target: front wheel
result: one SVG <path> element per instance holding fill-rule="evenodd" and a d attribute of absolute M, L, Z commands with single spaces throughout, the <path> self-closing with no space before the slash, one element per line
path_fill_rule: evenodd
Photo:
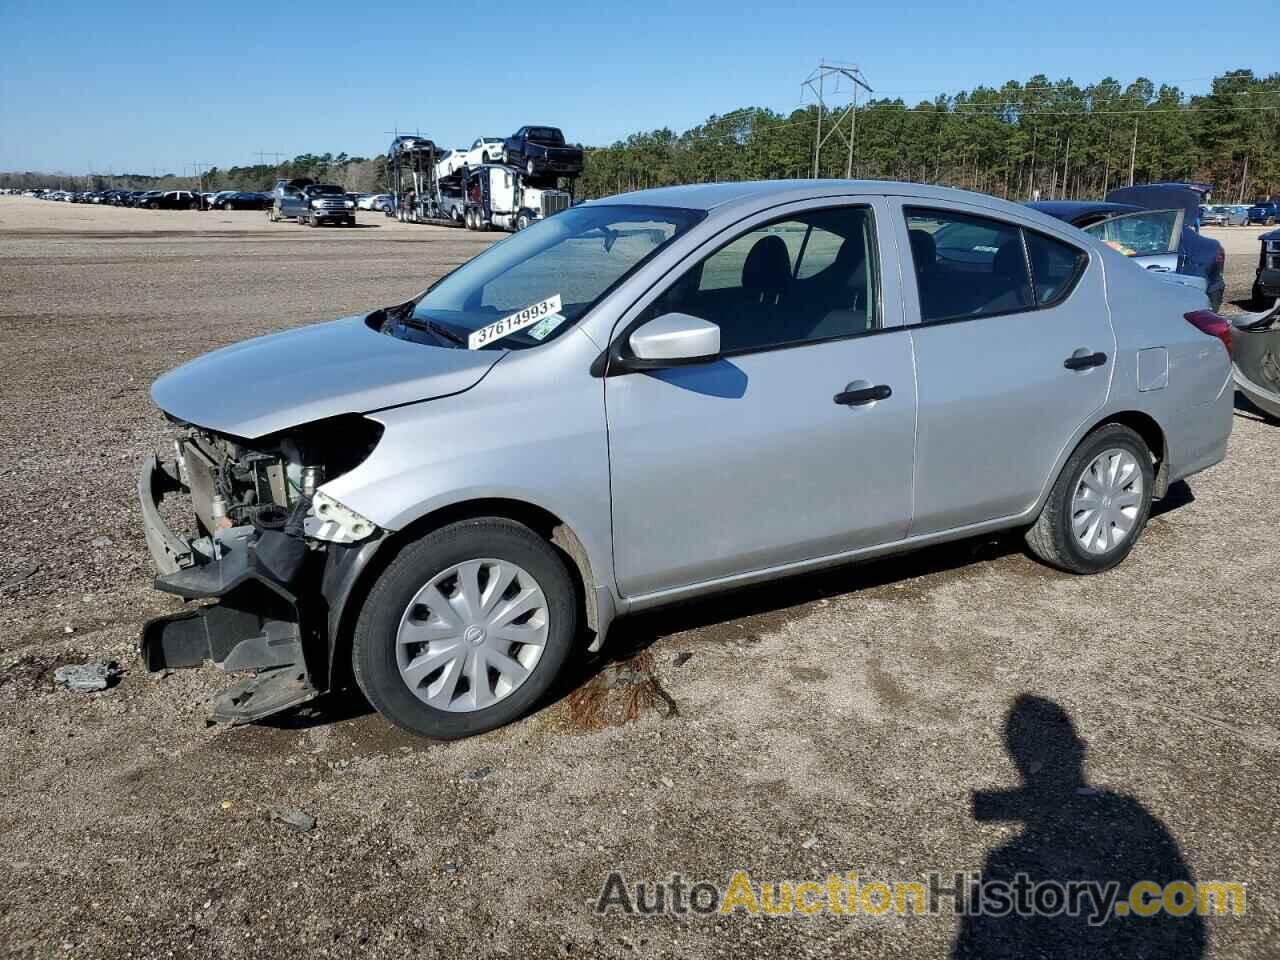
<path fill-rule="evenodd" d="M 1033 553 L 1048 565 L 1077 574 L 1099 573 L 1118 565 L 1129 553 L 1148 520 L 1153 493 L 1154 469 L 1151 453 L 1143 439 L 1133 430 L 1120 424 L 1106 424 L 1085 437 L 1064 466 L 1036 522 L 1026 534 L 1026 542 Z"/>
<path fill-rule="evenodd" d="M 530 529 L 507 519 L 492 517 L 457 522 L 429 534 L 401 550 L 374 585 L 358 616 L 353 641 L 353 669 L 358 685 L 375 708 L 394 723 L 410 731 L 436 739 L 454 739 L 491 730 L 521 717 L 544 696 L 562 669 L 577 631 L 577 607 L 570 572 L 554 548 Z"/>
<path fill-rule="evenodd" d="M 526 174 L 530 177 L 535 176 L 535 166 L 534 162 L 531 158 L 526 164 Z"/>

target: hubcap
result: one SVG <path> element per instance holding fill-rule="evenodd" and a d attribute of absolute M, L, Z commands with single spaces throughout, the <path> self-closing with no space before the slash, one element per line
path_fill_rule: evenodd
<path fill-rule="evenodd" d="M 1134 532 L 1143 497 L 1142 472 L 1134 455 L 1127 450 L 1114 448 L 1103 452 L 1092 461 L 1079 478 L 1072 500 L 1071 524 L 1073 533 L 1082 547 L 1091 554 L 1100 555 L 1115 549 L 1125 542 Z"/>
<path fill-rule="evenodd" d="M 454 712 L 469 712 L 489 707 L 514 692 L 530 677 L 545 647 L 548 627 L 547 601 L 540 585 L 522 568 L 506 560 L 476 559 L 451 566 L 431 579 L 410 601 L 401 619 L 397 634 L 396 653 L 400 675 L 413 694 L 432 708 Z"/>

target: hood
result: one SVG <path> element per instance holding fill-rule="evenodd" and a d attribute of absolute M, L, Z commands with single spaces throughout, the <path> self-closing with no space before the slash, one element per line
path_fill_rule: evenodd
<path fill-rule="evenodd" d="M 150 389 L 154 403 L 169 416 L 207 429 L 249 439 L 341 414 L 358 413 L 459 393 L 475 385 L 505 353 L 429 346 L 378 333 L 366 325 L 363 317 L 353 317 L 252 339 L 205 354 L 161 376 Z"/>
<path fill-rule="evenodd" d="M 1108 202 L 1130 204 L 1150 210 L 1182 209 L 1185 213 L 1184 225 L 1193 226 L 1199 218 L 1199 209 L 1203 201 L 1202 195 L 1195 190 L 1185 186 L 1165 184 L 1155 184 L 1112 189 L 1105 197 Z"/>

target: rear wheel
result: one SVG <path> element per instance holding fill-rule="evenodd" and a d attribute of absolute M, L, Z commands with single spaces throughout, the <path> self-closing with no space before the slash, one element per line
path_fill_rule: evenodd
<path fill-rule="evenodd" d="M 358 685 L 378 711 L 401 727 L 430 738 L 453 739 L 492 730 L 522 716 L 547 692 L 563 666 L 577 631 L 577 611 L 570 573 L 553 547 L 527 527 L 502 518 L 482 518 L 450 524 L 405 547 L 381 575 L 361 609 L 353 640 L 353 669 Z"/>
<path fill-rule="evenodd" d="M 1266 310 L 1275 304 L 1277 298 L 1268 296 L 1264 293 L 1260 284 L 1255 281 L 1251 295 L 1251 305 L 1253 310 L 1257 311 Z"/>
<path fill-rule="evenodd" d="M 1119 424 L 1106 424 L 1086 437 L 1065 464 L 1036 522 L 1025 535 L 1028 546 L 1043 562 L 1074 574 L 1100 573 L 1119 564 L 1130 552 L 1149 516 L 1154 482 L 1154 469 L 1149 448 L 1134 430 Z"/>

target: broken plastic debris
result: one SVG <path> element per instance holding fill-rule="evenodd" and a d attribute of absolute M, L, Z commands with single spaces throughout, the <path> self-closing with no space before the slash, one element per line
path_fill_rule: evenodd
<path fill-rule="evenodd" d="M 66 686 L 69 690 L 80 692 L 93 692 L 107 689 L 121 676 L 122 672 L 117 662 L 103 662 L 99 661 L 75 665 L 67 665 L 56 669 L 54 675 L 55 683 Z"/>
<path fill-rule="evenodd" d="M 272 818 L 299 832 L 308 832 L 316 826 L 316 818 L 300 810 L 293 809 L 289 810 L 272 810 Z"/>

